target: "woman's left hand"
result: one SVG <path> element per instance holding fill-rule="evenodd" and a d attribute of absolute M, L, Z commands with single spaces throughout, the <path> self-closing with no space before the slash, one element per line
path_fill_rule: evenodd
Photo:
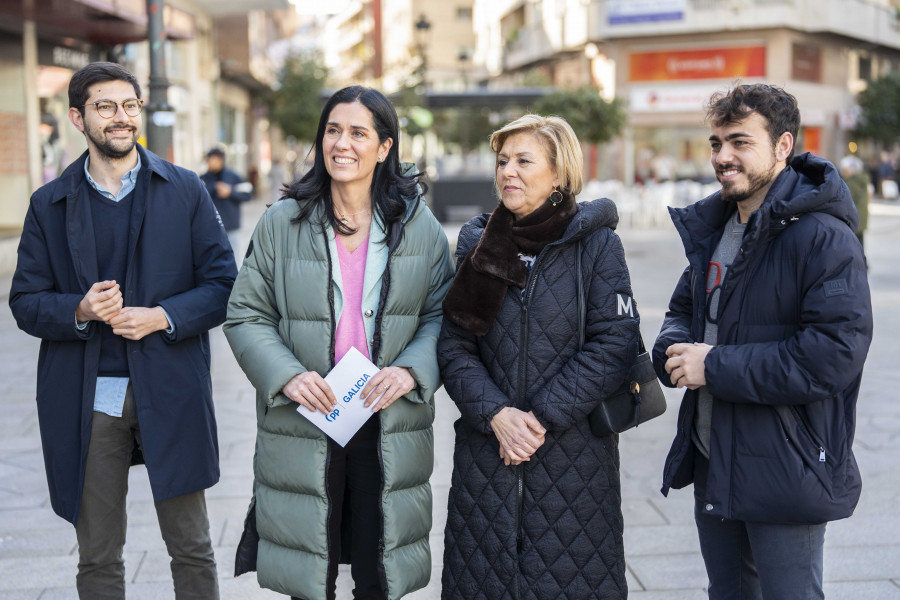
<path fill-rule="evenodd" d="M 415 381 L 407 369 L 402 367 L 385 367 L 368 382 L 361 394 L 364 404 L 367 408 L 374 404 L 373 412 L 377 412 L 386 408 L 399 398 L 413 390 L 415 386 Z"/>

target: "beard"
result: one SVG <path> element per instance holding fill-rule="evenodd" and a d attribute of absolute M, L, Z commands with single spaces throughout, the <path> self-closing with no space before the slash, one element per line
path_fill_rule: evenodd
<path fill-rule="evenodd" d="M 721 196 L 726 201 L 737 203 L 748 199 L 762 189 L 768 186 L 776 178 L 776 165 L 774 161 L 768 168 L 749 172 L 740 167 L 733 165 L 725 165 L 717 169 L 717 179 L 719 175 L 719 172 L 731 169 L 736 169 L 745 174 L 747 181 L 743 187 L 738 187 L 735 182 L 722 183 Z"/>
<path fill-rule="evenodd" d="M 85 128 L 85 134 L 92 144 L 96 147 L 100 154 L 110 159 L 120 159 L 124 158 L 130 154 L 134 148 L 137 141 L 137 129 L 129 125 L 132 130 L 133 134 L 130 138 L 116 139 L 111 139 L 107 137 L 105 133 L 107 129 L 122 126 L 114 125 L 110 125 L 105 128 Z"/>

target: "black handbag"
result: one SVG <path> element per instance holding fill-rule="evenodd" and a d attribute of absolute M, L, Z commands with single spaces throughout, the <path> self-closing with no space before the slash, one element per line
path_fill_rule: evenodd
<path fill-rule="evenodd" d="M 593 435 L 604 436 L 620 433 L 663 414 L 666 409 L 666 400 L 651 361 L 650 354 L 646 351 L 642 337 L 639 332 L 639 352 L 629 370 L 628 376 L 620 387 L 608 397 L 602 400 L 589 416 L 589 422 Z M 576 249 L 576 261 L 579 320 L 579 351 L 583 347 L 586 327 L 586 304 L 581 265 L 581 248 L 579 243 Z"/>

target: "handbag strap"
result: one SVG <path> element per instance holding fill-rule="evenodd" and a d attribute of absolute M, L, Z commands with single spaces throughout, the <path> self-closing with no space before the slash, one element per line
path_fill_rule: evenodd
<path fill-rule="evenodd" d="M 576 267 L 576 283 L 577 303 L 579 318 L 579 338 L 578 351 L 582 349 L 585 341 L 586 317 L 586 303 L 582 272 L 582 262 L 581 239 L 576 241 L 576 255 L 575 259 Z"/>

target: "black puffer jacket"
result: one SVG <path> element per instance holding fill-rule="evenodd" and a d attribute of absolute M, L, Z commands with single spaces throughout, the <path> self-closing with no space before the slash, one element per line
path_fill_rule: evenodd
<path fill-rule="evenodd" d="M 820 523 L 851 516 L 861 492 L 860 476 L 852 451 L 856 404 L 863 367 L 872 336 L 871 303 L 862 248 L 855 234 L 857 218 L 852 198 L 832 164 L 811 154 L 799 155 L 778 175 L 761 207 L 749 218 L 740 251 L 727 273 L 719 301 L 718 342 L 705 359 L 706 384 L 713 397 L 710 465 L 704 505 L 709 514 L 731 519 L 775 523 Z M 653 361 L 662 383 L 672 386 L 665 369 L 666 349 L 673 343 L 702 341 L 705 318 L 705 286 L 708 262 L 735 207 L 717 193 L 685 209 L 670 209 L 690 262 L 674 292 L 662 329 L 653 349 Z M 677 434 L 664 470 L 663 492 L 691 484 L 693 460 L 691 430 L 698 393 L 689 390 L 681 404 Z"/>
<path fill-rule="evenodd" d="M 586 418 L 590 411 L 623 381 L 630 363 L 637 352 L 639 319 L 631 298 L 632 292 L 621 242 L 612 229 L 618 221 L 614 203 L 604 198 L 582 205 L 560 240 L 547 246 L 539 255 L 529 276 L 524 301 L 519 289 L 510 287 L 498 317 L 488 335 L 478 338 L 445 319 L 438 347 L 442 378 L 448 392 L 463 414 L 455 424 L 456 442 L 445 540 L 443 599 L 625 599 L 626 589 L 617 437 L 593 437 Z M 499 446 L 490 426 L 490 419 L 506 405 L 533 412 L 547 430 L 545 442 L 530 460 L 519 466 L 505 466 L 499 456 Z M 579 352 L 576 255 L 578 248 L 582 254 L 582 269 L 587 299 L 586 339 Z M 488 218 L 486 214 L 469 222 L 460 233 L 456 257 L 461 260 L 478 242 Z"/>

